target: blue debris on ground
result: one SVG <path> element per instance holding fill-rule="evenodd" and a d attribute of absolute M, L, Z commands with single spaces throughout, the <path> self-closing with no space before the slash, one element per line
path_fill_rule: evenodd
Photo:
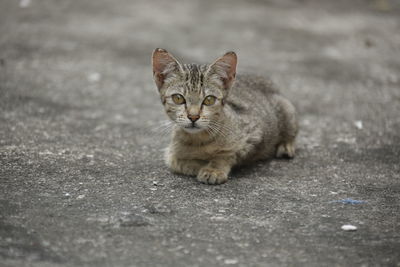
<path fill-rule="evenodd" d="M 364 204 L 368 202 L 366 201 L 360 200 L 356 200 L 351 198 L 347 198 L 345 199 L 344 199 L 332 201 L 334 203 L 352 204 Z"/>

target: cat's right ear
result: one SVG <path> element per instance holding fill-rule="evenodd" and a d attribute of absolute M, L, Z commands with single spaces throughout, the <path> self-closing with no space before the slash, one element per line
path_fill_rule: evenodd
<path fill-rule="evenodd" d="M 169 53 L 164 49 L 158 48 L 156 49 L 155 49 L 152 55 L 152 59 L 153 75 L 155 82 L 159 90 L 161 89 L 164 83 L 165 79 L 166 79 L 175 72 L 181 69 L 181 66 L 179 62 Z"/>
<path fill-rule="evenodd" d="M 214 63 L 210 65 L 208 72 L 208 74 L 212 77 L 217 77 L 217 81 L 218 80 L 223 83 L 222 84 L 225 90 L 229 90 L 233 84 L 234 80 L 235 80 L 237 63 L 237 57 L 236 53 L 231 51 L 226 53 L 221 57 L 217 59 Z"/>

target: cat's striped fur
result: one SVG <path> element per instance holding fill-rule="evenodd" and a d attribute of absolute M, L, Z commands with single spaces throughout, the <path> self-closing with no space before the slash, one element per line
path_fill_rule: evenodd
<path fill-rule="evenodd" d="M 219 184 L 227 181 L 229 172 L 233 166 L 276 156 L 284 156 L 293 157 L 295 152 L 295 140 L 298 130 L 298 126 L 295 109 L 289 101 L 280 95 L 268 80 L 257 76 L 243 75 L 236 76 L 236 67 L 237 59 L 235 53 L 229 52 L 210 65 L 180 64 L 170 53 L 162 49 L 156 49 L 153 54 L 153 74 L 163 103 L 167 114 L 176 125 L 173 134 L 172 141 L 167 150 L 166 157 L 167 164 L 173 171 L 189 175 L 196 175 L 199 181 L 210 184 Z M 211 97 L 213 104 L 207 105 L 206 97 Z M 177 95 L 180 102 L 174 102 Z"/>

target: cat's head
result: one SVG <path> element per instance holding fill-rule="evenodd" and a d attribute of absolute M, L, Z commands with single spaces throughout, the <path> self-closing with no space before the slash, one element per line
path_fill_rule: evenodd
<path fill-rule="evenodd" d="M 212 128 L 218 123 L 218 119 L 221 115 L 224 104 L 224 99 L 227 95 L 234 81 L 236 73 L 237 58 L 235 52 L 229 52 L 219 58 L 213 63 L 208 65 L 182 64 L 175 59 L 172 55 L 165 50 L 159 48 L 154 51 L 152 56 L 153 74 L 155 82 L 158 88 L 163 105 L 169 118 L 188 133 L 197 133 Z"/>

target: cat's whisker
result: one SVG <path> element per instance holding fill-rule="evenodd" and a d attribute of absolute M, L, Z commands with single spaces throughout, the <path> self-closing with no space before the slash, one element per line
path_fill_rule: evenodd
<path fill-rule="evenodd" d="M 236 133 L 238 132 L 233 129 L 233 128 L 223 125 L 219 125 L 216 127 L 218 127 L 222 130 L 220 131 L 225 131 L 229 133 L 231 136 L 236 138 L 240 136 Z"/>
<path fill-rule="evenodd" d="M 209 126 L 211 127 L 206 128 L 206 130 L 209 134 L 210 135 L 215 138 L 216 137 L 218 136 L 218 132 L 217 129 L 213 128 L 215 127 Z"/>
<path fill-rule="evenodd" d="M 157 128 L 152 130 L 152 135 L 157 135 L 164 132 L 165 131 L 166 131 L 172 127 L 169 125 L 163 125 L 165 126 L 157 127 Z"/>
<path fill-rule="evenodd" d="M 227 133 L 224 132 L 219 128 L 215 126 L 210 124 L 209 127 L 214 134 L 215 135 L 219 136 L 217 135 L 219 135 L 223 137 L 227 137 Z"/>
<path fill-rule="evenodd" d="M 169 125 L 163 128 L 159 131 L 159 134 L 163 137 L 170 133 L 171 133 L 175 126 L 176 125 L 173 124 Z"/>
<path fill-rule="evenodd" d="M 172 124 L 172 122 L 168 121 L 159 121 L 161 122 L 157 122 L 156 125 L 152 124 L 154 125 L 149 125 L 149 126 L 145 128 L 150 131 L 157 131 L 159 129 L 164 127 L 164 126 Z"/>
<path fill-rule="evenodd" d="M 219 136 L 223 137 L 225 139 L 229 139 L 229 134 L 214 126 L 211 126 L 208 128 L 212 131 L 213 135 L 215 138 Z M 219 143 L 223 140 L 218 140 L 217 138 L 218 143 Z"/>
<path fill-rule="evenodd" d="M 214 135 L 211 129 L 209 128 L 207 128 L 205 129 L 208 134 L 209 135 L 213 137 L 214 137 Z"/>
<path fill-rule="evenodd" d="M 175 124 L 173 122 L 169 121 L 160 121 L 162 122 L 158 122 L 157 125 L 148 127 L 149 128 L 145 130 L 144 134 L 149 136 L 163 138 L 169 133 L 173 131 L 172 130 Z"/>
<path fill-rule="evenodd" d="M 232 128 L 215 121 L 210 121 L 209 124 L 210 128 L 212 128 L 222 136 L 226 138 L 227 137 L 231 137 L 235 139 L 239 138 L 239 136 L 233 128 L 232 130 Z"/>

